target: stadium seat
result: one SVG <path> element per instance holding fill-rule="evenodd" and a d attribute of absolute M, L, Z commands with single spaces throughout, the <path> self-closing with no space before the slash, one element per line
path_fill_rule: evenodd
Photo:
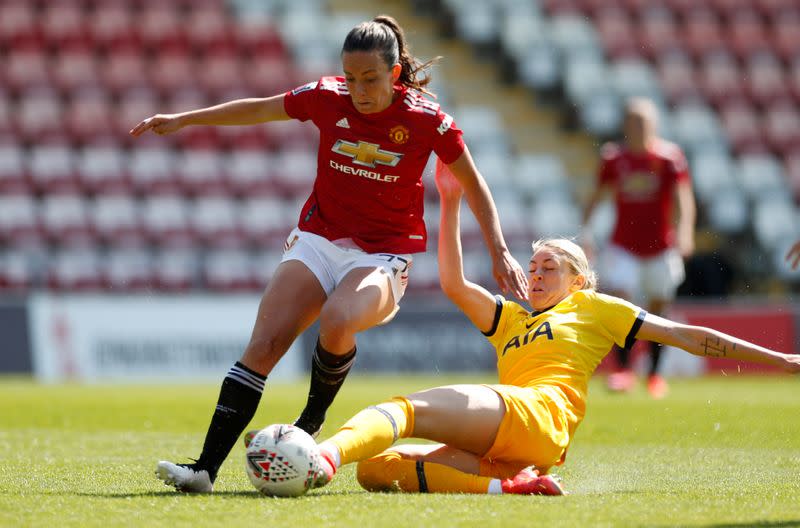
<path fill-rule="evenodd" d="M 158 195 L 144 199 L 141 213 L 144 232 L 151 242 L 161 247 L 180 248 L 187 248 L 195 245 L 196 238 L 189 222 L 189 210 L 188 205 L 182 197 L 173 195 Z"/>
<path fill-rule="evenodd" d="M 253 273 L 253 265 L 248 252 L 227 250 L 207 253 L 203 259 L 202 266 L 202 276 L 205 286 L 213 291 L 231 293 L 253 291 L 261 288 L 261 281 L 256 280 Z"/>
<path fill-rule="evenodd" d="M 15 246 L 39 245 L 43 237 L 39 220 L 37 200 L 31 194 L 12 192 L 4 193 L 0 197 L 0 244 Z"/>
<path fill-rule="evenodd" d="M 699 80 L 705 97 L 712 105 L 718 108 L 733 101 L 744 99 L 745 95 L 744 85 L 741 79 L 741 74 L 735 57 L 728 53 L 722 52 L 705 56 L 699 69 Z"/>
<path fill-rule="evenodd" d="M 33 89 L 51 87 L 51 82 L 46 51 L 40 47 L 34 46 L 12 48 L 6 52 L 0 73 L 0 79 L 6 87 L 14 94 L 21 96 Z"/>
<path fill-rule="evenodd" d="M 676 107 L 671 114 L 669 125 L 675 139 L 689 155 L 696 151 L 707 148 L 723 148 L 726 144 L 726 140 L 722 131 L 718 118 L 711 108 L 696 102 L 690 102 Z"/>
<path fill-rule="evenodd" d="M 75 151 L 67 144 L 57 144 L 51 145 L 44 144 L 31 147 L 27 159 L 27 166 L 33 187 L 40 193 L 80 192 L 80 184 L 77 174 L 75 163 Z"/>
<path fill-rule="evenodd" d="M 91 48 L 74 45 L 70 47 L 60 47 L 53 60 L 53 65 L 50 70 L 52 81 L 57 89 L 63 94 L 69 94 L 88 89 L 95 89 L 99 81 L 99 72 L 98 63 Z"/>
<path fill-rule="evenodd" d="M 180 187 L 177 180 L 176 156 L 171 149 L 163 147 L 146 147 L 144 148 L 136 148 L 131 151 L 129 159 L 129 166 L 131 181 L 134 190 L 139 193 L 150 195 L 157 193 L 172 194 L 180 192 Z"/>
<path fill-rule="evenodd" d="M 47 287 L 55 291 L 78 291 L 85 290 L 92 291 L 101 290 L 105 286 L 99 256 L 90 248 L 59 250 L 49 256 L 47 270 Z"/>
<path fill-rule="evenodd" d="M 12 193 L 24 193 L 28 192 L 29 186 L 29 182 L 25 165 L 25 151 L 18 143 L 11 141 L 0 143 L 0 195 L 4 195 Z"/>
<path fill-rule="evenodd" d="M 439 288 L 439 273 L 438 269 L 437 256 L 435 251 L 428 251 L 430 252 L 414 254 L 411 270 L 409 274 L 408 289 L 411 291 L 425 292 L 434 291 Z"/>
<path fill-rule="evenodd" d="M 623 113 L 622 99 L 617 94 L 609 90 L 591 93 L 579 104 L 578 115 L 581 125 L 585 130 L 599 138 L 609 138 L 615 136 L 620 129 L 622 123 Z"/>
<path fill-rule="evenodd" d="M 234 29 L 230 27 L 224 4 L 218 3 L 206 2 L 190 10 L 184 21 L 187 42 L 191 48 L 201 55 L 211 52 L 236 52 L 236 46 L 234 34 Z"/>
<path fill-rule="evenodd" d="M 543 195 L 566 197 L 569 193 L 569 183 L 563 163 L 560 159 L 552 155 L 544 154 L 526 154 L 517 157 L 515 167 L 512 173 L 515 182 L 514 187 L 520 194 L 528 199 L 537 199 Z"/>
<path fill-rule="evenodd" d="M 795 5 L 795 9 L 778 14 L 773 20 L 771 33 L 772 43 L 772 48 L 780 57 L 784 63 L 789 64 L 798 57 L 800 46 L 800 8 Z"/>
<path fill-rule="evenodd" d="M 769 106 L 765 114 L 764 125 L 767 140 L 772 147 L 774 153 L 781 155 L 786 155 L 792 152 L 800 152 L 800 113 L 796 105 L 788 101 L 784 100 Z"/>
<path fill-rule="evenodd" d="M 140 43 L 133 26 L 133 18 L 126 0 L 115 2 L 98 2 L 89 14 L 88 29 L 93 45 L 96 49 L 109 50 L 114 50 L 109 57 L 111 59 L 115 58 L 119 49 L 124 48 L 139 47 Z"/>
<path fill-rule="evenodd" d="M 211 97 L 218 100 L 222 100 L 225 93 L 237 88 L 243 88 L 245 84 L 243 78 L 243 64 L 238 55 L 231 51 L 209 51 L 199 61 L 197 67 L 199 72 L 197 78 L 199 86 Z"/>
<path fill-rule="evenodd" d="M 786 158 L 785 163 L 785 168 L 788 184 L 792 191 L 796 204 L 800 205 L 800 151 L 791 152 Z"/>
<path fill-rule="evenodd" d="M 198 284 L 199 269 L 198 264 L 199 260 L 193 251 L 186 249 L 179 250 L 171 249 L 164 249 L 156 254 L 153 270 L 156 289 L 167 292 L 185 292 L 194 288 Z"/>
<path fill-rule="evenodd" d="M 18 49 L 22 47 L 42 47 L 43 43 L 40 28 L 36 20 L 36 9 L 32 3 L 24 0 L 8 1 L 0 3 L 0 47 L 9 50 Z"/>
<path fill-rule="evenodd" d="M 148 66 L 144 56 L 139 49 L 129 44 L 115 48 L 100 59 L 99 72 L 99 77 L 103 85 L 114 94 L 120 95 L 127 90 L 149 87 Z"/>
<path fill-rule="evenodd" d="M 230 152 L 226 157 L 223 163 L 225 174 L 226 184 L 231 193 L 239 197 L 272 195 L 278 192 L 277 185 L 272 181 L 275 162 L 272 155 L 260 149 L 237 149 Z"/>
<path fill-rule="evenodd" d="M 154 53 L 167 49 L 189 51 L 189 46 L 177 5 L 172 2 L 148 2 L 137 15 L 134 25 L 138 32 L 137 36 L 144 48 Z"/>
<path fill-rule="evenodd" d="M 759 112 L 747 103 L 743 101 L 734 101 L 722 107 L 720 113 L 721 121 L 733 150 L 736 154 L 751 153 L 762 153 L 767 151 L 768 147 L 765 141 Z"/>
<path fill-rule="evenodd" d="M 755 200 L 763 195 L 775 196 L 788 195 L 787 180 L 783 172 L 783 167 L 776 157 L 768 154 L 748 154 L 740 157 L 738 161 L 738 169 L 736 173 L 741 188 L 749 199 Z"/>
<path fill-rule="evenodd" d="M 749 217 L 749 207 L 745 195 L 738 189 L 734 187 L 730 187 L 722 190 L 717 194 L 711 202 L 707 204 L 705 211 L 711 228 L 720 233 L 728 235 L 734 235 L 742 233 L 748 227 Z"/>
<path fill-rule="evenodd" d="M 253 245 L 263 247 L 276 247 L 282 243 L 296 223 L 300 211 L 290 210 L 281 198 L 265 196 L 245 199 L 239 209 L 239 223 L 245 236 Z"/>
<path fill-rule="evenodd" d="M 150 63 L 147 74 L 152 84 L 163 97 L 169 97 L 182 90 L 195 89 L 198 85 L 198 66 L 195 60 L 188 52 L 181 49 L 168 49 L 158 53 Z"/>
<path fill-rule="evenodd" d="M 43 232 L 51 244 L 63 246 L 72 246 L 89 247 L 95 243 L 95 234 L 89 216 L 88 205 L 81 194 L 51 194 L 45 196 L 42 200 L 40 208 L 40 216 Z"/>
<path fill-rule="evenodd" d="M 78 2 L 63 1 L 65 2 L 56 2 L 46 3 L 38 18 L 40 22 L 43 36 L 47 43 L 56 49 L 72 45 L 90 46 L 91 39 L 82 7 Z"/>
<path fill-rule="evenodd" d="M 656 64 L 660 85 L 668 102 L 673 105 L 695 101 L 703 98 L 696 78 L 693 64 L 691 59 L 687 54 L 679 52 L 661 53 Z"/>
<path fill-rule="evenodd" d="M 756 239 L 762 248 L 771 250 L 788 240 L 797 240 L 800 236 L 800 218 L 791 199 L 784 195 L 767 194 L 760 199 L 756 200 L 753 210 L 753 228 Z"/>
<path fill-rule="evenodd" d="M 127 171 L 127 159 L 121 148 L 113 143 L 89 145 L 78 151 L 77 171 L 80 184 L 86 193 L 95 195 L 117 193 L 126 193 L 131 192 L 131 184 L 129 175 Z"/>
<path fill-rule="evenodd" d="M 192 206 L 189 214 L 191 227 L 196 234 L 199 241 L 207 247 L 218 248 L 239 248 L 245 246 L 245 237 L 239 222 L 239 216 L 237 212 L 239 205 L 236 201 L 226 197 L 218 196 L 214 197 L 199 197 Z"/>
<path fill-rule="evenodd" d="M 735 175 L 736 167 L 732 158 L 727 152 L 712 149 L 712 150 L 698 152 L 692 159 L 690 168 L 694 189 L 700 202 L 704 204 L 711 204 L 721 192 L 730 189 L 738 190 L 738 180 Z"/>
<path fill-rule="evenodd" d="M 109 251 L 103 262 L 102 274 L 106 285 L 111 293 L 119 293 L 149 291 L 156 286 L 153 257 L 146 249 L 114 249 Z"/>
<path fill-rule="evenodd" d="M 712 54 L 720 52 L 725 52 L 727 50 L 720 23 L 716 15 L 713 10 L 700 8 L 701 9 L 695 9 L 688 13 L 683 33 L 681 37 L 686 43 L 688 49 L 697 60 Z"/>
<path fill-rule="evenodd" d="M 647 62 L 637 59 L 623 59 L 613 63 L 609 71 L 615 91 L 621 98 L 626 99 L 632 97 L 646 97 L 658 104 L 662 102 L 663 97 L 661 88 L 653 69 Z"/>
<path fill-rule="evenodd" d="M 99 196 L 92 203 L 90 209 L 90 217 L 93 228 L 99 239 L 108 245 L 116 247 L 139 247 L 145 245 L 147 241 L 144 232 L 140 216 L 140 205 L 132 196 L 116 194 Z"/>
<path fill-rule="evenodd" d="M 222 157 L 214 148 L 206 149 L 186 149 L 179 152 L 176 161 L 176 169 L 177 179 L 183 193 L 189 195 L 212 195 L 225 194 L 226 190 L 223 174 Z"/>
<path fill-rule="evenodd" d="M 316 175 L 316 154 L 311 150 L 299 148 L 288 150 L 281 150 L 273 158 L 275 162 L 274 180 L 282 191 L 292 196 L 307 196 L 311 191 Z"/>
<path fill-rule="evenodd" d="M 652 61 L 657 61 L 665 56 L 676 52 L 682 54 L 686 52 L 680 37 L 679 30 L 671 10 L 658 4 L 652 3 L 652 8 L 644 10 L 641 14 L 638 28 L 638 44 L 644 55 Z"/>
<path fill-rule="evenodd" d="M 565 199 L 561 200 L 544 197 L 540 199 L 536 199 L 530 210 L 530 225 L 533 230 L 535 237 L 576 237 L 580 229 L 580 213 L 573 202 Z"/>
<path fill-rule="evenodd" d="M 128 130 L 122 131 L 108 130 L 114 124 L 113 110 L 108 100 L 106 93 L 101 91 L 89 91 L 75 95 L 66 109 L 64 116 L 64 126 L 74 143 L 83 144 L 96 141 L 106 141 L 110 138 L 121 137 Z"/>
<path fill-rule="evenodd" d="M 63 128 L 63 109 L 58 95 L 48 88 L 26 88 L 25 95 L 21 97 L 16 113 L 15 125 L 20 138 L 31 143 L 39 143 L 59 139 L 65 135 Z"/>
<path fill-rule="evenodd" d="M 24 252 L 11 250 L 0 250 L 0 292 L 23 292 L 28 290 L 34 285 L 35 279 L 30 260 Z"/>
<path fill-rule="evenodd" d="M 627 11 L 618 5 L 609 5 L 599 11 L 595 16 L 594 22 L 604 49 L 612 61 L 622 58 L 635 58 L 643 55 L 643 50 L 638 41 L 635 23 L 629 16 Z"/>

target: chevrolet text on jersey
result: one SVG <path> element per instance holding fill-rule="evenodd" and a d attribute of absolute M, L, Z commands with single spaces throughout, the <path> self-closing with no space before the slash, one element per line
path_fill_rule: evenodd
<path fill-rule="evenodd" d="M 399 176 L 389 175 L 383 175 L 383 174 L 365 169 L 359 169 L 346 165 L 338 163 L 334 160 L 330 160 L 330 167 L 344 173 L 351 174 L 362 177 L 378 181 L 382 181 L 391 183 L 396 182 L 399 178 Z"/>

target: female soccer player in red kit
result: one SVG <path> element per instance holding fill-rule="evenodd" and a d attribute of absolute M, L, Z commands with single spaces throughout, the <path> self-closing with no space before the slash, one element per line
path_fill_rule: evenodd
<path fill-rule="evenodd" d="M 355 334 L 392 319 L 406 288 L 413 253 L 426 251 L 426 231 L 423 219 L 423 170 L 432 151 L 455 174 L 479 223 L 492 258 L 494 275 L 502 289 L 524 299 L 526 277 L 506 246 L 489 189 L 477 169 L 452 118 L 422 94 L 430 79 L 417 74 L 430 64 L 421 65 L 409 53 L 401 27 L 391 17 L 381 16 L 352 28 L 345 40 L 341 55 L 344 77 L 325 77 L 274 97 L 243 99 L 189 112 L 148 117 L 130 132 L 136 137 L 148 130 L 158 134 L 172 133 L 187 125 L 246 125 L 287 119 L 310 120 L 320 129 L 317 175 L 312 192 L 301 211 L 298 226 L 288 237 L 283 258 L 261 300 L 252 336 L 242 358 L 227 372 L 199 460 L 191 465 L 160 461 L 156 473 L 164 482 L 186 492 L 211 492 L 220 466 L 257 409 L 266 377 L 299 334 L 319 318 L 320 332 L 312 363 L 311 383 L 307 404 L 295 424 L 314 435 L 322 426 L 327 411 L 353 363 L 356 352 Z"/>

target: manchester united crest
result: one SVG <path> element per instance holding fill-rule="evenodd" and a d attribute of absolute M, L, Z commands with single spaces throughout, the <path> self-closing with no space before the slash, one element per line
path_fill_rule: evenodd
<path fill-rule="evenodd" d="M 408 140 L 410 132 L 409 129 L 402 125 L 398 125 L 389 130 L 389 136 L 392 142 L 399 144 L 405 144 Z"/>

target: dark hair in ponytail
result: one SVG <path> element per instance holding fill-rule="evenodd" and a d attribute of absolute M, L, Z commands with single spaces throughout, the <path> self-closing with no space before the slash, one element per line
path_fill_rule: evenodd
<path fill-rule="evenodd" d="M 369 21 L 363 22 L 351 30 L 346 37 L 341 52 L 366 51 L 364 52 L 379 51 L 389 68 L 398 62 L 401 66 L 401 71 L 398 81 L 405 86 L 433 95 L 424 88 L 431 82 L 430 74 L 426 73 L 419 79 L 418 75 L 426 70 L 441 57 L 422 63 L 410 54 L 403 30 L 393 17 L 386 15 L 380 15 Z"/>

